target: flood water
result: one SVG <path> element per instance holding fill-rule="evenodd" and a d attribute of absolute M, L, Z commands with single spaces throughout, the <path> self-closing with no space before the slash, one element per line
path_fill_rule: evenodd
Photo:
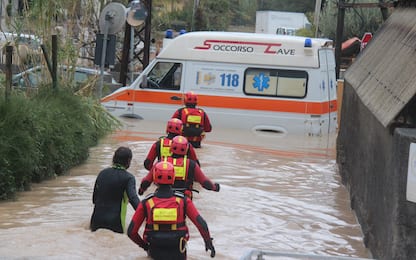
<path fill-rule="evenodd" d="M 349 196 L 339 177 L 335 160 L 335 136 L 325 137 L 301 137 L 293 138 L 276 136 L 272 133 L 257 134 L 235 130 L 215 129 L 208 134 L 202 148 L 196 150 L 204 173 L 213 180 L 221 184 L 220 192 L 211 192 L 196 186 L 200 193 L 194 195 L 194 203 L 207 222 L 216 248 L 216 259 L 238 259 L 251 249 L 308 254 L 371 258 L 369 251 L 363 246 L 361 229 L 350 206 Z M 98 146 L 91 148 L 89 159 L 83 164 L 74 168 L 66 175 L 34 185 L 31 191 L 20 193 L 15 201 L 0 202 L 0 259 L 148 259 L 145 252 L 131 241 L 126 234 L 119 234 L 104 230 L 90 232 L 88 228 L 93 207 L 92 194 L 95 178 L 100 170 L 111 165 L 112 156 L 118 146 L 129 146 L 133 152 L 133 160 L 129 171 L 135 175 L 137 184 L 147 172 L 142 165 L 150 145 L 165 132 L 165 122 L 149 122 L 133 119 L 124 119 L 126 127 L 100 141 Z M 203 240 L 190 220 L 191 237 L 188 246 L 188 259 L 210 259 L 209 254 L 205 252 Z M 126 221 L 128 225 L 134 210 L 129 206 Z M 153 185 L 148 190 L 155 190 Z"/>

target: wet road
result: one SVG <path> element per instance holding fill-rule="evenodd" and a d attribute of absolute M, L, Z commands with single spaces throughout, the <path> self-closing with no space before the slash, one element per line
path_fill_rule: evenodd
<path fill-rule="evenodd" d="M 205 190 L 196 185 L 201 193 L 195 194 L 194 202 L 209 226 L 217 252 L 216 259 L 238 259 L 251 249 L 368 258 L 370 254 L 363 244 L 361 230 L 350 207 L 348 192 L 340 183 L 335 160 L 335 137 L 292 138 L 275 136 L 271 133 L 256 134 L 227 129 L 214 129 L 213 133 L 208 133 L 202 148 L 197 150 L 203 172 L 213 180 L 221 184 L 221 191 L 217 193 Z M 93 206 L 91 199 L 95 178 L 101 169 L 110 165 L 114 150 L 121 145 L 128 145 L 133 150 L 133 161 L 129 171 L 135 174 L 137 184 L 147 172 L 142 165 L 150 145 L 160 136 L 165 134 L 165 122 L 147 122 L 126 118 L 124 129 L 102 140 L 98 146 L 92 148 L 87 162 L 71 170 L 68 175 L 34 185 L 32 191 L 20 193 L 17 200 L 0 203 L 0 259 L 148 259 L 145 252 L 128 239 L 125 235 L 102 230 L 92 233 L 88 228 Z M 190 221 L 191 238 L 188 244 L 188 259 L 211 259 L 204 249 L 204 242 Z M 133 210 L 130 206 L 126 217 L 129 223 Z"/>

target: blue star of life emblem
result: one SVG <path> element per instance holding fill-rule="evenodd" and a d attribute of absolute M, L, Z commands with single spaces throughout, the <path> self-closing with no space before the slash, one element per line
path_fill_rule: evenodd
<path fill-rule="evenodd" d="M 258 89 L 261 92 L 263 92 L 265 88 L 266 89 L 269 88 L 269 84 L 270 78 L 263 73 L 259 73 L 261 74 L 254 76 L 254 78 L 253 87 Z"/>

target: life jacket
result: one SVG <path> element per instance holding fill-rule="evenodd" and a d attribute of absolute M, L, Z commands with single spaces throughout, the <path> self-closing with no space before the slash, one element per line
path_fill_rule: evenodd
<path fill-rule="evenodd" d="M 165 161 L 171 162 L 174 167 L 175 173 L 175 180 L 173 185 L 171 186 L 175 189 L 184 189 L 192 191 L 193 184 L 194 180 L 194 173 L 189 171 L 189 163 L 188 165 L 189 160 L 188 160 L 187 156 L 186 156 L 179 158 L 167 157 Z"/>
<path fill-rule="evenodd" d="M 144 235 L 145 241 L 149 242 L 151 246 L 162 247 L 179 248 L 181 252 L 186 250 L 186 243 L 189 239 L 189 232 L 185 222 L 186 214 L 186 200 L 183 194 L 177 193 L 175 191 L 174 196 L 167 198 L 159 198 L 154 196 L 154 194 L 150 194 L 143 202 L 146 210 L 146 223 Z"/>
<path fill-rule="evenodd" d="M 198 108 L 193 108 L 187 107 L 182 109 L 181 118 L 183 122 L 183 132 L 184 136 L 200 136 L 204 131 L 204 112 L 202 109 Z"/>
<path fill-rule="evenodd" d="M 170 145 L 171 147 L 172 140 L 168 138 L 163 137 L 161 138 L 160 139 L 160 156 L 159 160 L 163 160 L 162 159 L 167 157 L 172 156 L 172 154 L 170 150 Z"/>
<path fill-rule="evenodd" d="M 144 203 L 146 210 L 147 217 L 146 224 L 146 231 L 172 231 L 187 230 L 185 221 L 186 211 L 186 200 L 183 194 L 177 193 L 175 192 L 174 196 L 167 198 L 161 198 L 155 197 L 153 193 L 145 199 Z"/>

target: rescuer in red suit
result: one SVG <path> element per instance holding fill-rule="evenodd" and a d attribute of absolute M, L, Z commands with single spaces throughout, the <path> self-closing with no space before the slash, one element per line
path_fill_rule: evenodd
<path fill-rule="evenodd" d="M 192 200 L 180 193 L 174 192 L 171 186 L 174 182 L 175 178 L 174 166 L 168 162 L 158 162 L 154 167 L 153 174 L 153 178 L 158 187 L 154 193 L 148 195 L 139 205 L 133 216 L 128 229 L 128 235 L 131 240 L 145 250 L 152 259 L 159 260 L 181 260 L 186 259 L 186 244 L 189 239 L 189 231 L 186 222 L 186 216 L 194 223 L 204 240 L 206 251 L 210 250 L 210 256 L 215 258 L 215 251 L 207 224 L 194 205 Z M 138 232 L 143 222 L 146 222 L 142 238 Z"/>
<path fill-rule="evenodd" d="M 217 193 L 220 189 L 220 185 L 218 183 L 214 183 L 204 174 L 199 166 L 196 162 L 192 160 L 187 158 L 186 154 L 189 146 L 187 139 L 183 136 L 177 136 L 172 139 L 171 149 L 172 155 L 164 160 L 173 164 L 175 171 L 175 181 L 172 187 L 176 190 L 180 191 L 191 198 L 192 198 L 193 185 L 194 181 L 200 183 L 202 187 L 208 190 L 217 191 Z M 142 179 L 139 190 L 139 195 L 142 195 L 151 184 L 153 180 L 154 182 L 152 168 L 147 175 Z"/>
<path fill-rule="evenodd" d="M 166 129 L 167 136 L 160 137 L 151 147 L 144 161 L 144 165 L 145 169 L 150 170 L 152 167 L 156 158 L 157 158 L 157 161 L 161 161 L 163 158 L 173 155 L 170 151 L 170 147 L 172 139 L 176 136 L 182 135 L 183 124 L 181 120 L 176 118 L 173 118 L 168 121 Z M 190 144 L 187 155 L 191 159 L 195 161 L 200 165 L 199 161 L 196 154 L 195 150 Z"/>
<path fill-rule="evenodd" d="M 209 118 L 206 112 L 201 108 L 197 107 L 197 101 L 198 97 L 194 92 L 190 91 L 190 92 L 185 93 L 184 101 L 185 107 L 180 108 L 173 114 L 172 118 L 177 118 L 183 121 L 183 136 L 187 137 L 188 141 L 196 148 L 200 148 L 202 139 L 205 137 L 205 132 L 212 132 L 212 126 L 210 122 Z"/>

